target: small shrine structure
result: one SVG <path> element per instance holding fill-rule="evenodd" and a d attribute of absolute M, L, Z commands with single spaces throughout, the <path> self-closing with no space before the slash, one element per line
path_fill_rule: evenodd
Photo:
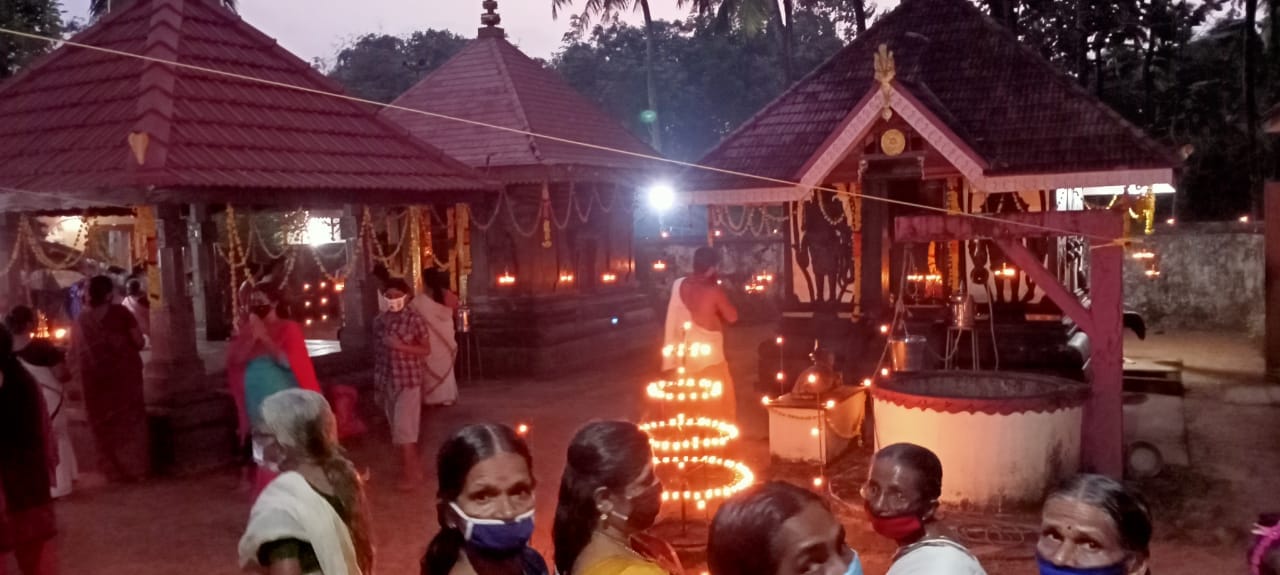
<path fill-rule="evenodd" d="M 115 266 L 147 268 L 151 303 L 151 348 L 146 352 L 147 400 L 173 432 L 173 452 L 180 457 L 222 453 L 207 442 L 229 439 L 224 379 L 209 378 L 196 341 L 201 326 L 213 340 L 229 334 L 233 288 L 243 277 L 243 226 L 238 233 L 234 208 L 290 211 L 329 210 L 341 224 L 337 249 L 345 252 L 346 272 L 339 272 L 346 313 L 342 348 L 357 352 L 368 346 L 372 299 L 360 237 L 360 215 L 365 209 L 422 204 L 457 204 L 499 191 L 470 168 L 378 116 L 370 106 L 326 95 L 343 89 L 214 0 L 138 0 L 106 16 L 72 39 L 77 45 L 63 45 L 0 85 L 0 261 L 6 262 L 3 300 L 8 306 L 28 300 L 20 277 L 35 267 L 71 267 L 86 254 L 43 258 L 29 234 L 36 216 L 60 216 L 90 227 L 95 219 L 112 215 L 132 246 Z"/>
<path fill-rule="evenodd" d="M 637 189 L 652 182 L 653 162 L 627 154 L 654 155 L 658 154 L 552 72 L 507 41 L 495 0 L 486 0 L 477 37 L 454 57 L 400 96 L 382 115 L 504 185 L 498 198 L 471 206 L 469 244 L 463 246 L 471 280 L 458 287 L 471 311 L 471 323 L 485 375 L 549 375 L 569 369 L 599 366 L 601 361 L 623 358 L 657 345 L 652 328 L 653 311 L 636 286 L 633 240 L 633 221 Z"/>
<path fill-rule="evenodd" d="M 887 337 L 924 333 L 942 356 L 950 296 L 964 297 L 986 317 L 965 332 L 958 364 L 1032 371 L 1052 368 L 1044 362 L 1075 362 L 1076 372 L 1092 381 L 1093 392 L 1084 417 L 1085 468 L 1118 475 L 1121 467 L 1121 261 L 1125 236 L 1140 231 L 1115 210 L 1085 211 L 1088 196 L 1114 196 L 1113 205 L 1150 218 L 1155 193 L 1171 193 L 1180 159 L 1020 43 L 1014 35 L 965 0 L 907 0 L 723 140 L 701 163 L 763 179 L 704 172 L 686 174 L 686 200 L 720 209 L 781 204 L 787 211 L 787 250 L 781 281 L 786 299 L 781 331 L 803 356 L 816 339 L 838 350 L 854 382 L 879 378 Z M 1072 339 L 1088 338 L 1083 357 L 1062 357 Z M 762 358 L 762 373 L 771 376 L 779 360 Z M 800 369 L 787 368 L 778 376 L 789 382 Z"/>

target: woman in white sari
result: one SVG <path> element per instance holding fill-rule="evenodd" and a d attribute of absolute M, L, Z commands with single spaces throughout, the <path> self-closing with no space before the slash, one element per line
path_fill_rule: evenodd
<path fill-rule="evenodd" d="M 457 351 L 454 317 L 460 302 L 457 296 L 449 290 L 449 276 L 439 269 L 424 270 L 425 295 L 412 298 L 409 304 L 417 313 L 427 320 L 431 338 L 430 345 L 432 352 L 428 357 L 427 380 L 423 382 L 422 401 L 424 405 L 452 406 L 457 400 L 458 394 L 455 370 Z"/>

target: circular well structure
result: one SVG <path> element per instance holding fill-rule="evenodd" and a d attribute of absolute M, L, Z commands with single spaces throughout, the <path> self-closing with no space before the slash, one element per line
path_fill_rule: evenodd
<path fill-rule="evenodd" d="M 941 501 L 969 509 L 998 510 L 1038 505 L 1049 486 L 1080 470 L 1082 408 L 1090 390 L 1087 384 L 1061 378 L 1031 374 L 973 371 L 935 371 L 898 374 L 872 388 L 877 447 L 900 443 L 914 443 L 932 450 L 941 460 L 944 472 Z"/>

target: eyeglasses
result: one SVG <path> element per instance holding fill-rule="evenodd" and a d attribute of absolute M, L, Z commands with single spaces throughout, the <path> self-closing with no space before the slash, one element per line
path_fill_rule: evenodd
<path fill-rule="evenodd" d="M 887 490 L 882 490 L 880 486 L 870 483 L 866 483 L 860 490 L 860 494 L 865 501 L 869 503 L 873 501 L 880 500 L 891 505 L 894 510 L 902 510 L 907 508 L 913 502 L 913 498 L 895 488 L 891 488 Z"/>

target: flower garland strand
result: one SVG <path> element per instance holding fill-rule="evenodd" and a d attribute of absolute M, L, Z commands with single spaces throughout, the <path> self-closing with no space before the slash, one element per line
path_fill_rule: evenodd
<path fill-rule="evenodd" d="M 29 218 L 22 218 L 19 228 L 25 228 L 25 237 L 28 247 L 38 263 L 48 269 L 57 270 L 69 269 L 82 261 L 89 251 L 90 230 L 94 225 L 94 218 L 84 218 L 70 249 L 70 254 L 61 261 L 57 261 L 44 252 L 39 239 L 31 228 L 31 222 Z M 83 252 L 75 250 L 82 240 L 84 244 Z"/>

